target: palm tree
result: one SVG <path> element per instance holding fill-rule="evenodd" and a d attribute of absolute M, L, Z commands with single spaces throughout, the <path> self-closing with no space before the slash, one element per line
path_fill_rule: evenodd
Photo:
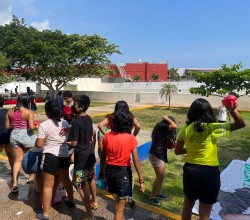
<path fill-rule="evenodd" d="M 137 82 L 141 80 L 141 76 L 139 75 L 135 75 L 133 78 L 133 80 Z"/>
<path fill-rule="evenodd" d="M 158 78 L 160 78 L 158 74 L 156 73 L 157 74 L 152 74 L 151 77 L 152 81 L 156 81 L 160 79 Z"/>
<path fill-rule="evenodd" d="M 164 83 L 162 86 L 162 87 L 159 93 L 161 97 L 165 95 L 166 99 L 167 102 L 167 100 L 169 101 L 169 105 L 168 108 L 170 108 L 170 104 L 172 96 L 173 95 L 178 93 L 178 89 L 177 86 L 170 83 Z"/>
<path fill-rule="evenodd" d="M 177 71 L 179 70 L 175 68 L 171 68 L 168 72 L 169 76 L 169 82 L 171 78 L 171 81 L 180 81 L 181 77 L 179 75 Z"/>

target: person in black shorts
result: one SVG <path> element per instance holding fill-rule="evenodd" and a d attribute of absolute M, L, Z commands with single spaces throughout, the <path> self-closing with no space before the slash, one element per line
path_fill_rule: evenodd
<path fill-rule="evenodd" d="M 4 148 L 6 155 L 7 155 L 11 171 L 10 172 L 11 176 L 12 174 L 12 170 L 14 157 L 10 146 L 10 138 L 11 130 L 5 128 L 6 116 L 8 109 L 4 108 L 3 109 L 4 103 L 4 99 L 1 95 L 0 97 L 0 133 L 0 151 L 1 153 Z"/>
<path fill-rule="evenodd" d="M 91 118 L 86 112 L 90 104 L 90 100 L 88 96 L 84 95 L 77 95 L 72 99 L 74 100 L 72 108 L 73 113 L 75 113 L 76 117 L 73 122 L 69 133 L 68 140 L 71 144 L 74 149 L 74 170 L 72 183 L 81 197 L 84 205 L 86 209 L 86 214 L 89 219 L 95 219 L 92 211 L 91 202 L 90 198 L 89 191 L 86 187 L 86 183 L 91 189 L 91 183 L 95 176 L 95 165 L 96 161 L 94 149 L 93 144 L 93 124 Z M 95 194 L 97 190 L 92 188 L 92 191 L 95 190 Z"/>
<path fill-rule="evenodd" d="M 175 154 L 186 154 L 186 162 L 183 168 L 183 190 L 185 195 L 182 216 L 182 220 L 190 220 L 192 215 L 192 209 L 196 200 L 199 200 L 199 215 L 201 220 L 209 220 L 213 204 L 216 202 L 220 187 L 220 173 L 218 165 L 219 165 L 217 150 L 217 140 L 222 136 L 228 135 L 233 131 L 244 127 L 245 125 L 244 121 L 237 110 L 236 111 L 237 106 L 228 109 L 235 122 L 233 123 L 218 123 L 214 114 L 213 108 L 208 101 L 202 98 L 197 98 L 191 105 L 188 111 L 186 123 L 181 128 L 177 137 L 177 142 L 175 150 Z"/>
<path fill-rule="evenodd" d="M 43 213 L 39 213 L 36 217 L 39 219 L 49 219 L 49 214 L 51 207 L 51 202 L 53 197 L 53 186 L 58 184 L 60 180 L 63 184 L 68 196 L 68 200 L 65 200 L 66 205 L 70 207 L 74 207 L 75 205 L 73 198 L 73 191 L 69 175 L 70 158 L 69 155 L 67 141 L 67 136 L 60 133 L 63 128 L 71 128 L 66 120 L 61 119 L 60 109 L 56 100 L 48 100 L 45 105 L 45 111 L 48 118 L 47 120 L 41 123 L 38 129 L 37 139 L 35 145 L 35 146 L 39 148 L 43 147 L 43 154 L 41 162 L 42 177 L 43 181 L 42 199 L 43 209 Z"/>

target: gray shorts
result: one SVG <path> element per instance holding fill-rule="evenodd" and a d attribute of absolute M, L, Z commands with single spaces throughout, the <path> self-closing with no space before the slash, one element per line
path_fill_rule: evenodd
<path fill-rule="evenodd" d="M 149 160 L 153 167 L 161 167 L 166 165 L 166 163 L 162 160 L 158 158 L 154 155 L 149 153 Z"/>
<path fill-rule="evenodd" d="M 30 148 L 35 146 L 35 142 L 37 137 L 38 136 L 34 134 L 33 130 L 21 129 L 15 129 L 11 131 L 10 141 L 11 147 L 19 147 Z"/>

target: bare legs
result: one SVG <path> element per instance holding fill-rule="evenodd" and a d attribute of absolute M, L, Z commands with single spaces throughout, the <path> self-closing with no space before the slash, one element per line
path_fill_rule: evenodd
<path fill-rule="evenodd" d="M 195 203 L 195 202 L 190 201 L 185 195 L 184 200 L 184 204 L 182 214 L 182 220 L 191 220 L 192 213 L 192 209 Z M 200 220 L 208 220 L 210 219 L 210 215 L 212 207 L 213 204 L 205 204 L 201 202 L 200 203 L 199 208 L 199 212 Z"/>
<path fill-rule="evenodd" d="M 14 160 L 14 156 L 12 150 L 10 146 L 6 146 L 4 147 L 7 157 L 8 157 L 8 161 L 11 169 L 11 174 L 12 176 L 13 168 Z"/>
<path fill-rule="evenodd" d="M 96 192 L 96 183 L 94 179 L 92 179 L 92 180 L 88 182 L 89 187 L 91 194 L 91 206 L 94 207 L 98 207 Z"/>
<path fill-rule="evenodd" d="M 42 197 L 43 211 L 43 215 L 47 217 L 49 216 L 49 212 L 51 208 L 51 204 L 53 188 L 55 179 L 55 176 L 51 174 L 43 172 L 42 179 L 43 177 L 43 186 Z"/>
<path fill-rule="evenodd" d="M 15 187 L 18 185 L 18 179 L 21 167 L 21 163 L 23 158 L 23 149 L 20 147 L 17 146 L 13 148 L 13 153 L 14 157 L 13 168 L 12 172 L 13 180 L 12 186 Z"/>
<path fill-rule="evenodd" d="M 156 195 L 160 195 L 161 193 L 162 184 L 164 179 L 165 171 L 165 164 L 164 166 L 156 167 L 154 167 L 154 172 L 155 170 L 156 177 L 153 184 L 152 188 L 152 192 L 150 197 L 151 199 L 156 197 Z"/>
<path fill-rule="evenodd" d="M 93 217 L 93 214 L 91 206 L 90 196 L 88 190 L 89 189 L 84 188 L 82 189 L 77 189 L 77 191 L 79 194 L 82 200 L 86 210 L 87 217 Z"/>
<path fill-rule="evenodd" d="M 114 220 L 123 220 L 124 218 L 124 211 L 126 200 L 124 199 L 120 199 L 116 197 L 115 212 L 114 216 Z"/>
<path fill-rule="evenodd" d="M 59 173 L 58 175 L 56 174 L 54 175 L 49 173 L 43 172 L 42 178 L 43 180 L 42 200 L 43 208 L 43 215 L 47 217 L 49 216 L 49 213 L 51 208 L 51 204 L 52 198 L 54 198 L 56 190 L 55 190 L 61 180 L 67 192 L 69 201 L 73 203 L 73 191 L 71 183 L 69 177 L 69 170 L 67 169 L 59 169 Z"/>

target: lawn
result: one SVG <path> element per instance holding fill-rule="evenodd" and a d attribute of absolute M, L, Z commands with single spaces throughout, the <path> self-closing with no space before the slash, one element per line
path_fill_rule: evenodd
<path fill-rule="evenodd" d="M 220 170 L 222 171 L 233 159 L 246 160 L 250 155 L 250 141 L 249 137 L 250 129 L 250 113 L 243 112 L 241 114 L 245 121 L 246 127 L 240 130 L 232 132 L 231 136 L 220 138 L 218 142 L 218 152 L 220 164 Z M 182 167 L 186 156 L 176 156 L 172 150 L 170 150 L 168 156 L 169 162 L 166 171 L 164 183 L 162 189 L 163 189 L 163 193 L 168 195 L 170 199 L 169 201 L 163 201 L 160 207 L 169 211 L 179 214 L 181 213 L 183 200 L 182 183 Z M 187 108 L 173 108 L 169 110 L 165 107 L 154 107 L 149 109 L 139 110 L 132 111 L 140 123 L 143 130 L 151 131 L 156 123 L 160 121 L 163 115 L 170 115 L 174 117 L 178 126 L 177 132 L 181 125 L 186 122 Z M 145 193 L 138 193 L 138 180 L 136 177 L 135 179 L 134 199 L 150 204 L 149 198 L 151 191 L 152 182 L 154 181 L 155 175 L 152 166 L 148 161 L 144 161 L 142 164 L 143 175 L 145 179 L 145 183 L 146 189 Z M 113 103 L 92 102 L 90 106 L 100 106 Z M 103 118 L 103 116 L 99 116 L 95 117 L 92 117 L 94 123 L 99 123 Z M 44 111 L 44 104 L 39 107 L 39 112 Z"/>
<path fill-rule="evenodd" d="M 250 155 L 250 139 L 248 138 L 250 131 L 249 124 L 250 126 L 250 113 L 241 113 L 246 123 L 246 127 L 240 130 L 232 132 L 231 136 L 220 138 L 218 144 L 218 152 L 220 164 L 220 170 L 222 171 L 233 159 L 246 160 Z M 169 161 L 166 172 L 164 183 L 162 189 L 163 189 L 163 193 L 168 195 L 170 199 L 169 201 L 162 201 L 161 208 L 171 211 L 175 213 L 181 214 L 181 211 L 183 202 L 182 179 L 182 167 L 184 163 L 185 156 L 176 156 L 173 151 L 169 151 L 168 157 Z M 140 123 L 143 130 L 148 130 L 152 131 L 155 124 L 161 120 L 162 115 L 169 115 L 173 116 L 176 120 L 178 127 L 185 123 L 187 112 L 187 108 L 173 108 L 170 110 L 163 107 L 156 107 L 149 109 L 132 111 Z M 144 161 L 142 164 L 142 168 L 145 181 L 146 190 L 144 194 L 138 193 L 138 184 L 136 184 L 134 192 L 134 199 L 150 204 L 149 198 L 151 191 L 151 187 L 155 177 L 153 169 L 149 161 Z M 103 117 L 94 117 L 93 120 L 96 123 L 100 122 Z M 137 183 L 139 179 L 135 178 L 135 183 Z"/>

